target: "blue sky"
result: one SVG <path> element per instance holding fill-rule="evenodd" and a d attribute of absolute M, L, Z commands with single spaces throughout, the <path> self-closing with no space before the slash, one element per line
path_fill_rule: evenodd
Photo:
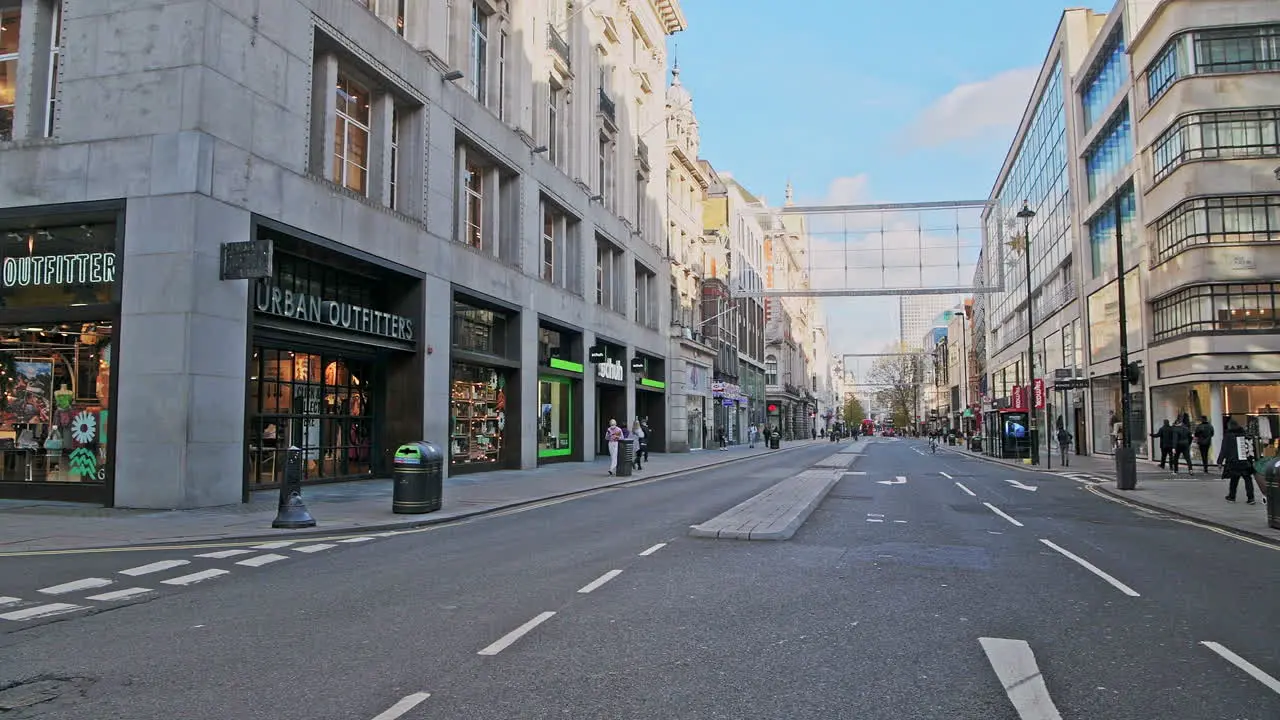
<path fill-rule="evenodd" d="M 780 204 L 789 178 L 799 202 L 896 202 L 985 199 L 989 194 L 1065 6 L 1061 0 L 984 0 L 978 3 L 949 0 L 791 0 L 683 0 L 690 29 L 668 39 L 692 95 L 701 130 L 701 155 L 773 204 Z M 897 300 L 828 300 L 827 314 L 845 319 L 831 327 L 837 349 L 853 351 L 851 345 L 895 340 Z M 862 313 L 840 311 L 855 302 Z M 868 315 L 878 316 L 878 321 L 848 319 Z M 1106 10 L 1111 5 L 1085 2 Z"/>

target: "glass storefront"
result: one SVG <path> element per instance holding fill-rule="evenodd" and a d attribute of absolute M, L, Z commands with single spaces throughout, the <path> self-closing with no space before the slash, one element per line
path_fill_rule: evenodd
<path fill-rule="evenodd" d="M 0 416 L 0 482 L 105 484 L 107 480 L 108 419 L 112 360 L 112 322 L 106 321 L 95 323 L 64 323 L 25 327 L 0 325 L 0 391 L 4 392 Z"/>
<path fill-rule="evenodd" d="M 250 457 L 249 490 L 255 490 L 277 485 L 282 481 L 289 447 L 298 447 L 302 452 L 304 482 L 371 477 L 376 451 L 373 429 L 374 405 L 373 364 L 369 359 L 344 357 L 331 354 L 262 347 L 256 347 L 249 366 L 249 453 Z"/>
<path fill-rule="evenodd" d="M 497 467 L 501 461 L 506 417 L 506 373 L 500 369 L 463 363 L 453 363 L 452 371 L 450 426 L 450 462 L 452 466 Z"/>
<path fill-rule="evenodd" d="M 1121 414 L 1121 395 L 1119 374 L 1092 378 L 1090 388 L 1093 448 L 1095 453 L 1112 454 L 1117 440 L 1112 438 L 1112 425 Z M 1131 418 L 1129 425 L 1130 443 L 1138 456 L 1147 456 L 1150 437 L 1147 422 L 1145 385 L 1141 381 L 1130 384 Z"/>
<path fill-rule="evenodd" d="M 32 497 L 111 503 L 113 455 L 110 440 L 114 344 L 118 306 L 116 222 L 103 221 L 117 211 L 103 211 L 81 216 L 58 215 L 59 226 L 0 228 L 0 497 Z"/>
<path fill-rule="evenodd" d="M 539 380 L 538 458 L 545 458 L 570 456 L 573 452 L 573 380 L 566 377 L 543 376 Z"/>

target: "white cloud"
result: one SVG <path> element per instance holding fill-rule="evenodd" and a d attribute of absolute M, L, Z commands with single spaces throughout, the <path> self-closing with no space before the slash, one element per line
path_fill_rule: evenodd
<path fill-rule="evenodd" d="M 988 136 L 991 132 L 1017 127 L 1038 77 L 1039 67 L 1029 67 L 1005 71 L 985 80 L 959 85 L 926 107 L 907 130 L 905 136 L 906 142 L 915 147 L 936 147 L 956 142 Z"/>

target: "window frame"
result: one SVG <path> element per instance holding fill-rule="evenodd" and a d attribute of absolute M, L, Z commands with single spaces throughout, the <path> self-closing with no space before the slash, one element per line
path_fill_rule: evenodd
<path fill-rule="evenodd" d="M 335 134 L 333 181 L 350 191 L 367 197 L 369 193 L 369 183 L 372 140 L 373 94 L 367 83 L 340 68 L 338 75 L 338 87 L 334 90 Z M 353 161 L 349 155 L 351 132 L 353 128 L 364 135 L 363 165 Z M 351 115 L 342 105 L 360 100 L 358 95 L 351 93 L 348 88 L 355 88 L 364 92 L 365 118 L 363 122 L 356 116 Z M 348 166 L 352 163 L 363 172 L 360 189 L 352 187 L 349 183 Z"/>

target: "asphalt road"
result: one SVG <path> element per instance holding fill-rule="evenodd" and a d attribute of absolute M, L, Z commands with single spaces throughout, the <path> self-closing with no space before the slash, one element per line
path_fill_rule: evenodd
<path fill-rule="evenodd" d="M 26 623 L 0 623 L 0 687 L 33 680 L 0 694 L 0 717 L 241 719 L 542 718 L 1051 719 L 1047 696 L 1063 718 L 1275 720 L 1280 704 L 1280 551 L 1109 502 L 1072 479 L 1024 472 L 950 453 L 930 454 L 922 442 L 862 440 L 863 457 L 790 542 L 753 542 L 688 538 L 688 529 L 831 453 L 826 445 L 453 526 L 299 553 L 296 546 L 197 560 L 198 551 L 46 558 L 44 563 L 0 558 L 0 596 L 27 597 L 35 584 L 112 576 L 131 566 L 187 559 L 186 564 L 130 578 L 139 584 L 224 567 L 232 571 L 196 584 L 173 586 L 92 613 L 72 612 Z M 256 567 L 235 564 L 265 554 L 284 558 Z M 5 703 L 35 703 L 5 714 Z"/>

